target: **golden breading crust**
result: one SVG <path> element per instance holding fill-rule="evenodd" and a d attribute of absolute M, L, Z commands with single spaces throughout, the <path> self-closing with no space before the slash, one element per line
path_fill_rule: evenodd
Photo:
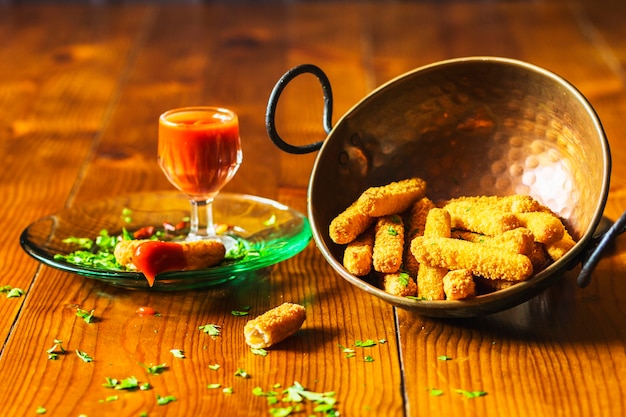
<path fill-rule="evenodd" d="M 550 257 L 554 262 L 564 256 L 568 251 L 574 247 L 576 243 L 568 232 L 564 229 L 564 236 L 559 240 L 545 245 L 545 248 Z"/>
<path fill-rule="evenodd" d="M 448 273 L 449 268 L 429 265 L 425 264 L 421 264 L 419 269 L 417 278 L 418 296 L 428 300 L 443 300 L 445 296 L 443 281 L 444 276 Z M 429 237 L 434 237 L 449 238 L 451 235 L 451 219 L 450 215 L 446 210 L 438 208 L 434 208 L 429 211 L 425 225 L 424 236 Z"/>
<path fill-rule="evenodd" d="M 462 230 L 453 232 L 453 237 L 472 242 L 484 244 L 496 247 L 511 252 L 530 256 L 534 249 L 534 240 L 532 232 L 525 228 L 520 227 L 503 233 L 499 235 L 492 237 Z"/>
<path fill-rule="evenodd" d="M 515 215 L 522 226 L 526 227 L 528 229 L 533 233 L 535 241 L 546 244 L 554 243 L 562 239 L 564 235 L 565 229 L 561 220 L 551 213 L 545 212 L 531 212 L 527 213 L 516 213 Z"/>
<path fill-rule="evenodd" d="M 180 242 L 185 260 L 186 266 L 183 270 L 195 270 L 207 268 L 218 264 L 224 259 L 225 253 L 225 248 L 222 242 L 215 240 L 210 240 L 202 240 L 186 242 Z M 114 251 L 114 255 L 118 263 L 130 269 L 136 269 L 133 260 L 137 249 L 141 244 L 151 241 L 146 239 L 138 239 L 136 240 L 123 240 L 118 243 Z"/>
<path fill-rule="evenodd" d="M 329 229 L 329 236 L 336 244 L 345 244 L 349 243 L 355 239 L 372 225 L 375 219 L 361 212 L 356 202 L 355 202 L 332 220 Z"/>
<path fill-rule="evenodd" d="M 426 190 L 426 182 L 419 178 L 410 178 L 378 187 L 371 187 L 364 191 L 356 202 L 361 212 L 372 217 L 379 217 L 394 214 L 401 213 L 408 209 L 414 202 L 425 196 Z"/>
<path fill-rule="evenodd" d="M 443 286 L 446 297 L 449 300 L 457 300 L 466 299 L 475 296 L 476 293 L 475 284 L 472 273 L 467 270 L 455 270 L 447 272 L 443 279 Z"/>
<path fill-rule="evenodd" d="M 375 236 L 373 252 L 373 266 L 375 271 L 383 273 L 397 273 L 402 265 L 404 245 L 404 228 L 402 220 L 399 215 L 392 215 L 378 218 L 375 228 Z"/>
<path fill-rule="evenodd" d="M 475 205 L 470 202 L 463 200 L 455 200 L 447 203 L 444 207 L 451 215 L 452 223 L 452 228 L 466 230 L 489 236 L 494 236 L 521 226 L 520 222 L 514 213 L 504 212 L 497 208 L 480 204 Z"/>
<path fill-rule="evenodd" d="M 533 198 L 527 195 L 512 195 L 508 196 L 487 196 L 465 197 L 459 197 L 448 201 L 451 203 L 462 203 L 475 208 L 479 210 L 483 207 L 491 207 L 506 212 L 518 213 L 540 211 L 544 210 L 545 208 Z"/>
<path fill-rule="evenodd" d="M 413 277 L 417 277 L 419 268 L 419 264 L 413 255 L 410 250 L 410 242 L 412 238 L 423 235 L 427 216 L 429 211 L 436 206 L 434 204 L 428 197 L 423 197 L 412 205 L 407 214 L 405 222 L 405 237 L 404 260 L 404 270 Z"/>
<path fill-rule="evenodd" d="M 369 229 L 347 245 L 344 252 L 343 261 L 344 267 L 352 274 L 356 276 L 365 276 L 371 272 L 374 243 L 374 237 L 373 230 Z"/>
<path fill-rule="evenodd" d="M 473 275 L 478 275 L 492 279 L 500 279 L 512 281 L 520 281 L 525 280 L 533 274 L 533 265 L 527 256 L 508 252 L 488 246 L 451 238 L 439 238 L 417 237 L 412 241 L 411 249 L 419 263 L 446 268 L 450 270 L 461 269 L 469 269 Z"/>
<path fill-rule="evenodd" d="M 280 342 L 292 335 L 301 327 L 306 318 L 306 311 L 304 307 L 298 304 L 290 303 L 284 303 L 247 322 L 244 328 L 244 334 L 246 343 L 252 348 L 267 348 Z"/>
<path fill-rule="evenodd" d="M 383 288 L 386 292 L 400 297 L 413 296 L 417 295 L 417 286 L 415 280 L 406 273 L 394 273 L 392 274 L 383 274 L 381 279 Z"/>

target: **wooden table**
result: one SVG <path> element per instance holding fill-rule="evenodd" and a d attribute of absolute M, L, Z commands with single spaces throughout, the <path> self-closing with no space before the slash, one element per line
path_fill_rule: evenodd
<path fill-rule="evenodd" d="M 125 193 L 172 189 L 156 164 L 156 121 L 161 111 L 178 106 L 217 103 L 239 112 L 245 158 L 242 168 L 225 191 L 261 195 L 306 212 L 306 187 L 316 155 L 294 156 L 279 151 L 267 138 L 263 117 L 269 92 L 281 74 L 296 64 L 313 63 L 325 69 L 335 88 L 335 120 L 381 83 L 419 66 L 455 56 L 496 55 L 526 60 L 564 76 L 588 97 L 602 120 L 613 151 L 612 183 L 605 214 L 615 220 L 626 208 L 626 160 L 624 132 L 626 109 L 626 3 L 616 0 L 495 2 L 318 2 L 104 5 L 0 5 L 0 145 L 3 167 L 0 171 L 0 285 L 23 289 L 24 295 L 10 299 L 0 293 L 0 415 L 5 416 L 131 416 L 270 415 L 270 409 L 292 404 L 269 405 L 266 397 L 253 395 L 253 388 L 281 391 L 297 383 L 314 392 L 336 391 L 336 409 L 344 416 L 626 416 L 626 242 L 622 237 L 599 264 L 589 288 L 577 288 L 574 271 L 543 295 L 510 310 L 481 318 L 450 320 L 430 319 L 394 308 L 343 281 L 325 261 L 313 242 L 300 254 L 255 277 L 249 285 L 170 293 L 124 290 L 39 264 L 20 249 L 19 235 L 28 224 L 52 212 Z M 245 304 L 254 316 L 285 301 L 305 304 L 308 317 L 300 333 L 261 356 L 252 354 L 244 342 L 242 328 L 247 319 L 230 313 Z M 316 81 L 302 76 L 284 96 L 278 120 L 282 134 L 299 145 L 322 139 L 321 96 Z M 103 386 L 109 378 L 124 379 L 133 376 L 152 385 L 150 390 L 114 390 Z M 213 338 L 198 330 L 199 324 L 219 323 L 223 335 Z M 46 352 L 59 339 L 68 352 L 51 361 Z M 142 365 L 167 363 L 167 370 L 151 376 Z M 95 312 L 96 321 L 88 323 L 76 315 L 77 308 Z M 153 307 L 161 315 L 141 317 L 134 312 L 141 306 Z M 306 401 L 297 415 L 319 415 Z M 357 339 L 377 342 L 370 348 L 354 348 Z M 485 392 L 483 396 L 468 399 L 457 390 Z M 85 351 L 94 361 L 85 363 L 74 351 Z M 183 349 L 185 359 L 174 358 L 170 349 Z M 353 347 L 357 355 L 347 358 L 341 347 Z M 176 400 L 160 406 L 156 398 Z"/>

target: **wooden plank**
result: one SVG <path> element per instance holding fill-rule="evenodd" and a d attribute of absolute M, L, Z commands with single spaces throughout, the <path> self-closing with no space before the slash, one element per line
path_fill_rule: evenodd
<path fill-rule="evenodd" d="M 133 32 L 131 13 L 126 21 L 113 19 L 108 24 L 117 30 L 117 37 L 107 37 L 98 30 L 98 25 L 110 17 L 87 9 L 68 9 L 53 21 L 48 17 L 53 9 L 46 7 L 4 9 L 0 22 L 3 34 L 0 50 L 0 147 L 4 167 L 0 172 L 0 192 L 3 197 L 0 202 L 0 227 L 4 232 L 4 244 L 0 245 L 0 275 L 0 285 L 8 285 L 29 291 L 39 264 L 27 256 L 18 245 L 21 232 L 30 223 L 45 215 L 62 209 L 75 183 L 106 118 L 112 95 L 127 50 L 125 40 L 118 34 Z M 0 302 L 0 339 L 4 342 L 24 301 L 24 297 L 5 301 L 3 293 Z M 74 18 L 78 19 L 77 23 L 68 24 Z"/>

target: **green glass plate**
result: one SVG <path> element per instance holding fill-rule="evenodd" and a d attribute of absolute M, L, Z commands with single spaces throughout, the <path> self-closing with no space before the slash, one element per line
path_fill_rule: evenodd
<path fill-rule="evenodd" d="M 58 254 L 65 255 L 75 250 L 75 246 L 62 242 L 69 237 L 84 237 L 95 239 L 102 229 L 106 229 L 110 235 L 119 235 L 123 228 L 133 231 L 145 226 L 161 227 L 165 223 L 176 224 L 189 215 L 189 202 L 186 196 L 177 192 L 154 192 L 133 194 L 84 204 L 41 218 L 27 227 L 21 234 L 20 242 L 24 250 L 36 259 L 51 267 L 102 281 L 115 286 L 138 289 L 150 287 L 142 273 L 124 270 L 97 269 L 72 264 L 54 257 Z M 302 251 L 308 244 L 311 238 L 311 230 L 307 218 L 299 212 L 272 200 L 250 195 L 219 193 L 214 202 L 214 219 L 216 223 L 229 225 L 231 229 L 228 233 L 238 239 L 245 247 L 249 255 L 241 259 L 202 270 L 166 272 L 158 275 L 152 289 L 157 290 L 180 290 L 217 285 L 233 279 L 242 274 L 268 267 L 292 257 Z M 130 222 L 123 216 L 127 208 L 132 211 Z"/>

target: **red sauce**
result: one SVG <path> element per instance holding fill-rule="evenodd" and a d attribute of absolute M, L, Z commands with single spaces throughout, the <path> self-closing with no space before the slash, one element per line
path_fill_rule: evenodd
<path fill-rule="evenodd" d="M 206 201 L 206 197 L 214 195 L 232 178 L 241 162 L 241 148 L 237 115 L 227 110 L 218 109 L 208 112 L 198 108 L 190 108 L 163 114 L 159 121 L 159 135 L 158 146 L 159 164 L 168 178 L 177 188 L 193 198 Z"/>
<path fill-rule="evenodd" d="M 157 313 L 156 312 L 153 308 L 149 307 L 139 307 L 136 311 L 136 313 L 140 316 L 149 316 L 154 315 Z"/>
<path fill-rule="evenodd" d="M 173 242 L 149 241 L 141 244 L 136 248 L 133 258 L 133 262 L 137 269 L 143 273 L 148 281 L 149 285 L 152 286 L 157 274 L 168 271 L 183 270 L 187 265 L 181 245 Z"/>

